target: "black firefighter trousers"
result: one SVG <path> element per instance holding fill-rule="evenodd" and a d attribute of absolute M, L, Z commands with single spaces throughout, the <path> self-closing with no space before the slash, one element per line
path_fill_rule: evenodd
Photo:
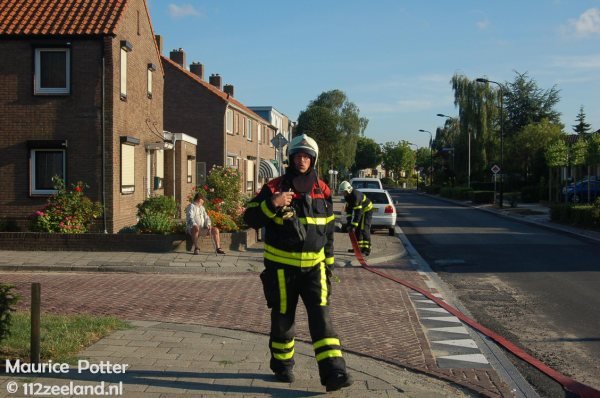
<path fill-rule="evenodd" d="M 341 344 L 332 326 L 329 303 L 331 284 L 330 280 L 331 272 L 324 263 L 308 268 L 280 265 L 269 262 L 261 274 L 261 278 L 268 307 L 271 308 L 271 328 L 269 344 L 271 354 L 270 367 L 275 373 L 293 369 L 294 363 L 295 315 L 299 297 L 301 297 L 307 312 L 310 333 L 316 358 L 318 365 L 321 382 L 324 386 L 329 375 L 336 373 L 346 373 L 345 361 L 342 356 Z"/>

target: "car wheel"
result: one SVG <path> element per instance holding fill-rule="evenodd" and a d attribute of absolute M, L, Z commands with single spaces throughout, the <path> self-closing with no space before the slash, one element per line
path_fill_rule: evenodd
<path fill-rule="evenodd" d="M 394 236 L 395 234 L 395 228 L 392 227 L 388 229 L 388 235 L 390 236 Z"/>

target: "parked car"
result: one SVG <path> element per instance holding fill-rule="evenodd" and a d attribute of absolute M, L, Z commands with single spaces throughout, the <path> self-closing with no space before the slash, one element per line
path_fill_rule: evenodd
<path fill-rule="evenodd" d="M 373 202 L 371 232 L 377 229 L 388 229 L 388 236 L 394 236 L 397 216 L 395 205 L 391 197 L 387 191 L 383 189 L 376 189 L 366 188 L 364 189 L 358 189 L 363 193 Z M 344 228 L 347 220 L 345 211 L 342 215 L 342 222 Z"/>
<path fill-rule="evenodd" d="M 568 201 L 576 203 L 587 202 L 588 196 L 588 179 L 580 181 L 563 188 L 563 194 L 566 194 Z M 600 196 L 600 182 L 593 179 L 589 180 L 589 188 L 590 198 L 592 202 L 598 197 Z"/>
<path fill-rule="evenodd" d="M 360 190 L 368 188 L 377 189 L 383 189 L 382 183 L 379 178 L 367 177 L 361 178 L 352 178 L 350 181 L 351 186 L 355 189 L 360 189 Z"/>

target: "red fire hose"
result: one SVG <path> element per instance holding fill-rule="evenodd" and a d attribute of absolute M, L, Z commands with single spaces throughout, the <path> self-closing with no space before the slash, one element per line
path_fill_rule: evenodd
<path fill-rule="evenodd" d="M 454 315 L 466 324 L 487 336 L 516 356 L 533 366 L 543 373 L 557 381 L 566 390 L 576 394 L 582 398 L 600 398 L 600 391 L 570 378 L 551 368 L 525 352 L 517 346 L 501 336 L 470 318 L 458 310 L 439 299 L 430 293 L 406 281 L 396 278 L 381 271 L 373 268 L 368 265 L 362 255 L 354 234 L 350 232 L 349 235 L 355 255 L 363 268 L 371 272 L 405 286 L 422 294 L 450 313 Z"/>

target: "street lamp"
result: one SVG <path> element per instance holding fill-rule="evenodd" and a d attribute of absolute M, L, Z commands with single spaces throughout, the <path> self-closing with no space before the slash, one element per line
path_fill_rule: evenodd
<path fill-rule="evenodd" d="M 433 181 L 432 177 L 433 171 L 433 163 L 432 144 L 432 133 L 429 131 L 421 129 L 417 130 L 420 132 L 424 132 L 429 133 L 430 137 L 429 147 L 430 151 L 430 168 L 429 172 L 430 178 L 430 186 L 432 185 Z"/>
<path fill-rule="evenodd" d="M 454 139 L 453 136 L 450 143 L 452 146 L 452 173 L 456 172 L 455 171 L 454 156 L 455 154 Z M 443 114 L 439 113 L 435 116 L 447 118 L 445 119 L 449 120 L 453 120 L 456 118 Z M 469 146 L 469 170 L 470 172 L 470 148 Z M 470 187 L 470 176 L 469 178 L 468 183 Z M 469 172 L 469 177 L 471 173 Z M 451 183 L 454 184 L 454 182 Z M 469 142 L 470 144 L 470 139 Z"/>
<path fill-rule="evenodd" d="M 484 83 L 492 83 L 498 85 L 499 89 L 500 101 L 500 143 L 501 147 L 500 170 L 500 190 L 499 207 L 502 208 L 503 206 L 503 190 L 504 192 L 503 183 L 503 177 L 504 173 L 503 164 L 504 153 L 503 146 L 503 139 L 504 135 L 503 128 L 503 85 L 495 81 L 483 78 L 477 78 L 475 82 Z"/>
<path fill-rule="evenodd" d="M 416 167 L 417 171 L 416 187 L 417 193 L 419 189 L 419 184 L 420 170 Z M 415 155 L 415 159 L 417 159 L 418 149 L 418 145 L 413 143 L 407 142 L 408 145 L 414 145 L 416 149 Z M 415 160 L 415 167 L 417 164 Z"/>

